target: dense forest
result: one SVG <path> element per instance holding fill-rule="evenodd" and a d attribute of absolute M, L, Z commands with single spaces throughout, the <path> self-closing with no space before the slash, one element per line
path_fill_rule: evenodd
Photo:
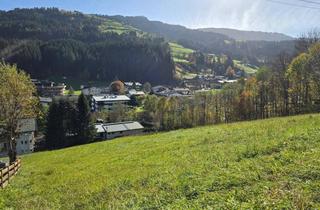
<path fill-rule="evenodd" d="M 36 78 L 63 77 L 71 77 L 74 79 L 81 79 L 99 81 L 111 81 L 116 77 L 122 80 L 129 80 L 145 82 L 150 82 L 154 84 L 175 82 L 173 77 L 174 66 L 168 44 L 161 38 L 153 37 L 132 27 L 121 24 L 106 18 L 93 15 L 87 15 L 77 12 L 67 12 L 53 8 L 49 9 L 16 9 L 8 12 L 0 11 L 0 57 L 6 61 L 13 63 L 17 63 L 19 68 L 26 70 L 31 76 Z"/>

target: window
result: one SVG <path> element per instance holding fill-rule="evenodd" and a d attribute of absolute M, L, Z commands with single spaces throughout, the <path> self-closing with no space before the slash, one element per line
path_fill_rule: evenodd
<path fill-rule="evenodd" d="M 21 141 L 21 144 L 23 144 L 23 141 Z"/>
<path fill-rule="evenodd" d="M 25 141 L 25 144 L 27 144 L 27 141 Z"/>

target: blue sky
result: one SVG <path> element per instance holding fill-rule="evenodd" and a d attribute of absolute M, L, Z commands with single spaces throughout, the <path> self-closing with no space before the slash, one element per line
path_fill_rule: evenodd
<path fill-rule="evenodd" d="M 180 24 L 190 28 L 215 27 L 233 28 L 247 30 L 253 30 L 285 33 L 293 36 L 297 36 L 320 26 L 320 1 L 316 0 L 319 4 L 315 3 L 311 4 L 298 0 L 0 0 L 0 10 L 8 10 L 18 8 L 47 7 L 57 7 L 63 9 L 81 11 L 87 13 L 114 15 L 118 14 L 128 16 L 145 16 L 152 20 L 158 20 L 169 23 L 176 24 Z M 305 6 L 301 7 L 290 5 L 280 4 L 272 1 L 288 2 L 290 4 Z M 305 8 L 307 7 L 317 7 L 318 9 Z"/>

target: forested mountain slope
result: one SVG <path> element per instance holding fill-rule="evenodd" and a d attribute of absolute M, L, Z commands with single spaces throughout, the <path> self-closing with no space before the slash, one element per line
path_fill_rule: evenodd
<path fill-rule="evenodd" d="M 144 17 L 134 17 L 112 16 L 112 19 L 123 23 L 144 31 L 164 37 L 170 41 L 175 41 L 184 46 L 189 48 L 198 50 L 209 53 L 221 54 L 225 54 L 238 59 L 249 59 L 251 63 L 255 64 L 259 61 L 265 61 L 274 59 L 279 53 L 286 52 L 289 54 L 293 53 L 294 49 L 294 41 L 280 41 L 282 42 L 274 41 L 238 41 L 226 35 L 218 33 L 205 31 L 189 29 L 183 26 L 166 24 L 158 21 L 151 21 Z"/>
<path fill-rule="evenodd" d="M 54 9 L 39 9 L 16 9 L 8 12 L 0 11 L 0 57 L 12 63 L 16 63 L 34 77 L 38 78 L 59 77 L 71 77 L 86 80 L 111 81 L 116 77 L 122 80 L 129 80 L 145 82 L 149 81 L 154 84 L 174 82 L 173 75 L 174 67 L 168 44 L 161 38 L 155 38 L 137 29 L 102 16 L 91 15 L 87 15 L 77 12 L 71 12 Z"/>

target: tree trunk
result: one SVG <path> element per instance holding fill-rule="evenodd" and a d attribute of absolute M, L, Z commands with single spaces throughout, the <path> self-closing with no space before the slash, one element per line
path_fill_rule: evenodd
<path fill-rule="evenodd" d="M 12 137 L 10 137 L 10 139 L 8 143 L 9 143 L 8 146 L 8 153 L 10 164 L 14 163 L 17 159 L 16 144 L 16 139 Z"/>

